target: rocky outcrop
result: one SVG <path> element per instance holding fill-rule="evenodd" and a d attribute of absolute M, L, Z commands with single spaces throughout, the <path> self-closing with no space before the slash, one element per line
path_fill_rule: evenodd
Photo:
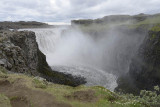
<path fill-rule="evenodd" d="M 68 85 L 75 86 L 85 83 L 85 82 L 84 78 L 78 77 L 73 77 L 72 75 L 66 74 L 61 73 L 56 71 L 52 71 L 52 69 L 47 64 L 45 55 L 39 50 L 38 45 L 36 41 L 36 37 L 34 32 L 26 31 L 2 31 L 0 35 L 1 35 L 0 41 L 1 39 L 0 46 L 0 65 L 4 67 L 12 72 L 20 73 L 24 73 L 36 76 L 40 76 L 51 82 Z"/>
<path fill-rule="evenodd" d="M 38 46 L 36 42 L 35 32 L 34 34 L 34 32 L 30 32 L 26 31 L 27 32 L 21 31 L 19 32 L 13 32 L 15 33 L 11 34 L 10 38 L 11 42 L 12 43 L 16 46 L 20 47 L 23 51 L 23 55 L 26 59 L 25 60 L 26 64 L 29 68 L 29 70 L 33 73 L 31 74 L 35 74 L 37 73 L 39 58 L 38 60 L 38 55 L 36 55 L 40 53 L 40 52 L 38 48 Z M 44 58 L 44 62 L 46 62 L 45 60 Z M 43 56 L 42 53 L 41 56 Z"/>
<path fill-rule="evenodd" d="M 133 60 L 130 66 L 130 68 L 129 75 L 133 78 L 135 83 L 136 83 L 138 88 L 141 89 L 150 89 L 154 87 L 152 86 L 159 85 L 160 87 L 160 32 L 158 32 L 150 31 L 148 36 L 145 40 L 144 43 L 141 48 L 140 48 L 138 53 Z"/>
<path fill-rule="evenodd" d="M 143 43 L 139 49 L 137 53 L 133 58 L 131 62 L 129 72 L 124 76 L 120 77 L 118 81 L 119 85 L 116 90 L 118 89 L 122 89 L 124 92 L 135 93 L 139 93 L 140 90 L 144 89 L 148 90 L 152 90 L 154 86 L 159 85 L 160 87 L 160 31 L 154 31 L 150 30 Z"/>
<path fill-rule="evenodd" d="M 6 68 L 11 71 L 20 73 L 24 73 L 28 72 L 29 69 L 28 68 L 26 62 L 26 58 L 24 57 L 22 49 L 20 47 L 16 46 L 12 43 L 10 42 L 9 37 L 9 33 L 11 32 L 7 31 L 8 32 L 4 31 L 6 32 L 1 32 L 0 36 L 1 40 L 0 45 L 0 65 L 5 67 Z"/>

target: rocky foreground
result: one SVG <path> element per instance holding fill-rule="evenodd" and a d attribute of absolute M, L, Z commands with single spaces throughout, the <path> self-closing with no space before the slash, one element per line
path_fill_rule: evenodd
<path fill-rule="evenodd" d="M 125 96 L 121 96 L 108 90 L 104 88 L 99 86 L 89 87 L 83 86 L 73 87 L 62 85 L 55 84 L 48 82 L 44 79 L 39 77 L 28 76 L 21 74 L 7 74 L 7 70 L 5 68 L 1 67 L 0 68 L 0 107 L 52 107 L 146 107 L 146 104 L 137 100 L 131 99 L 129 99 Z"/>

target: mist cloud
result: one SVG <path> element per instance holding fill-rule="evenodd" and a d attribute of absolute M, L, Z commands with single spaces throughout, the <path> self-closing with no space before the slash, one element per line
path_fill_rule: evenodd
<path fill-rule="evenodd" d="M 0 3 L 0 21 L 9 21 L 30 20 L 28 21 L 33 20 L 45 22 L 70 22 L 70 20 L 75 19 L 86 18 L 84 19 L 91 18 L 97 18 L 102 17 L 106 15 L 119 14 L 132 14 L 130 15 L 141 13 L 151 14 L 158 13 L 160 12 L 160 1 L 158 0 L 107 0 L 58 0 L 1 0 Z"/>

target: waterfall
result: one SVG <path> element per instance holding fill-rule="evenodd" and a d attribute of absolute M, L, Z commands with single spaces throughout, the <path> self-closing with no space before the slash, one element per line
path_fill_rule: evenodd
<path fill-rule="evenodd" d="M 33 30 L 35 32 L 37 37 L 36 38 L 37 41 L 39 46 L 40 50 L 45 54 L 53 53 L 55 49 L 54 50 L 55 46 L 55 45 L 58 40 L 58 38 L 59 40 L 61 36 L 61 32 L 62 32 L 64 28 L 58 28 L 60 29 L 56 28 L 54 29 L 30 29 Z"/>
<path fill-rule="evenodd" d="M 35 29 L 28 29 L 34 31 L 36 34 L 36 38 L 40 49 L 46 56 L 48 64 L 53 68 L 51 69 L 61 72 L 67 73 L 78 76 L 82 76 L 86 78 L 87 82 L 86 85 L 92 86 L 96 85 L 103 86 L 112 91 L 117 87 L 117 76 L 128 71 L 129 67 L 130 61 L 132 57 L 138 48 L 142 40 L 143 36 L 137 33 L 129 35 L 117 30 L 116 32 L 112 30 L 109 33 L 103 34 L 102 38 L 100 35 L 99 39 L 94 39 L 92 35 L 89 35 L 85 34 L 79 30 L 68 27 L 59 27 L 55 28 Z"/>

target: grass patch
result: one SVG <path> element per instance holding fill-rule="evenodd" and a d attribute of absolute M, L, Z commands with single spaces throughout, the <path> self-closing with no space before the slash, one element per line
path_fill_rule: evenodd
<path fill-rule="evenodd" d="M 34 77 L 33 82 L 36 88 L 40 88 L 45 89 L 47 88 L 47 86 L 44 82 L 39 80 L 35 78 Z"/>
<path fill-rule="evenodd" d="M 4 74 L 7 74 L 7 71 L 4 67 L 0 66 L 0 72 Z"/>
<path fill-rule="evenodd" d="M 0 94 L 0 107 L 11 107 L 10 101 L 9 98 L 2 94 Z"/>
<path fill-rule="evenodd" d="M 160 15 L 156 15 L 156 16 L 149 17 L 144 20 L 140 21 L 137 21 L 131 20 L 118 22 L 114 21 L 116 22 L 104 23 L 98 24 L 82 25 L 78 25 L 80 29 L 84 32 L 90 33 L 91 32 L 104 32 L 108 30 L 109 32 L 110 28 L 111 28 L 115 26 L 115 27 L 118 26 L 125 26 L 129 28 L 130 29 L 135 29 L 140 27 L 144 29 L 151 30 L 149 29 L 156 25 L 160 25 Z M 153 28 L 154 31 L 158 31 L 160 30 L 159 27 L 157 27 Z"/>
<path fill-rule="evenodd" d="M 160 15 L 156 16 L 155 16 L 145 19 L 145 20 L 138 23 L 136 23 L 140 25 L 145 24 L 156 24 L 160 23 Z"/>
<path fill-rule="evenodd" d="M 55 84 L 47 82 L 46 84 L 44 81 L 45 80 L 36 77 L 28 76 L 20 74 L 5 74 L 9 77 L 4 80 L 12 81 L 11 84 L 23 85 L 28 87 L 29 89 L 34 90 L 38 90 L 38 92 L 42 92 L 48 94 L 55 97 L 56 101 L 61 102 L 67 104 L 69 104 L 74 107 L 143 107 L 143 104 L 138 101 L 140 100 L 128 99 L 126 98 L 108 90 L 106 88 L 99 86 L 88 87 L 83 85 L 76 87 L 72 87 L 64 85 Z M 16 102 L 26 103 L 30 105 L 32 105 L 29 103 L 31 102 L 26 99 L 15 96 L 14 96 L 10 98 L 10 100 L 13 104 Z M 66 97 L 67 96 L 71 96 L 71 99 Z M 92 94 L 93 92 L 95 94 L 93 95 Z M 93 96 L 95 99 L 92 99 Z M 3 77 L 2 79 L 4 79 Z M 35 98 L 34 100 L 36 100 Z M 90 93 L 91 92 L 91 95 Z M 86 99 L 88 100 L 85 100 Z"/>
<path fill-rule="evenodd" d="M 48 92 L 56 96 L 57 96 L 57 100 L 59 101 L 63 101 L 63 102 L 71 104 L 74 107 L 143 107 L 143 104 L 139 103 L 138 101 L 130 100 L 124 98 L 115 93 L 110 91 L 103 87 L 99 86 L 90 87 L 82 86 L 74 88 L 66 86 L 54 84 L 53 84 L 49 86 L 48 87 L 46 90 Z M 81 91 L 85 91 L 87 90 L 91 90 L 95 91 L 95 97 L 99 98 L 98 99 L 96 102 L 84 102 L 72 99 L 73 100 L 68 100 L 64 97 L 67 95 L 71 95 L 76 92 Z"/>
<path fill-rule="evenodd" d="M 10 101 L 15 100 L 25 100 L 23 98 L 16 96 L 14 96 L 8 99 L 12 100 Z"/>

